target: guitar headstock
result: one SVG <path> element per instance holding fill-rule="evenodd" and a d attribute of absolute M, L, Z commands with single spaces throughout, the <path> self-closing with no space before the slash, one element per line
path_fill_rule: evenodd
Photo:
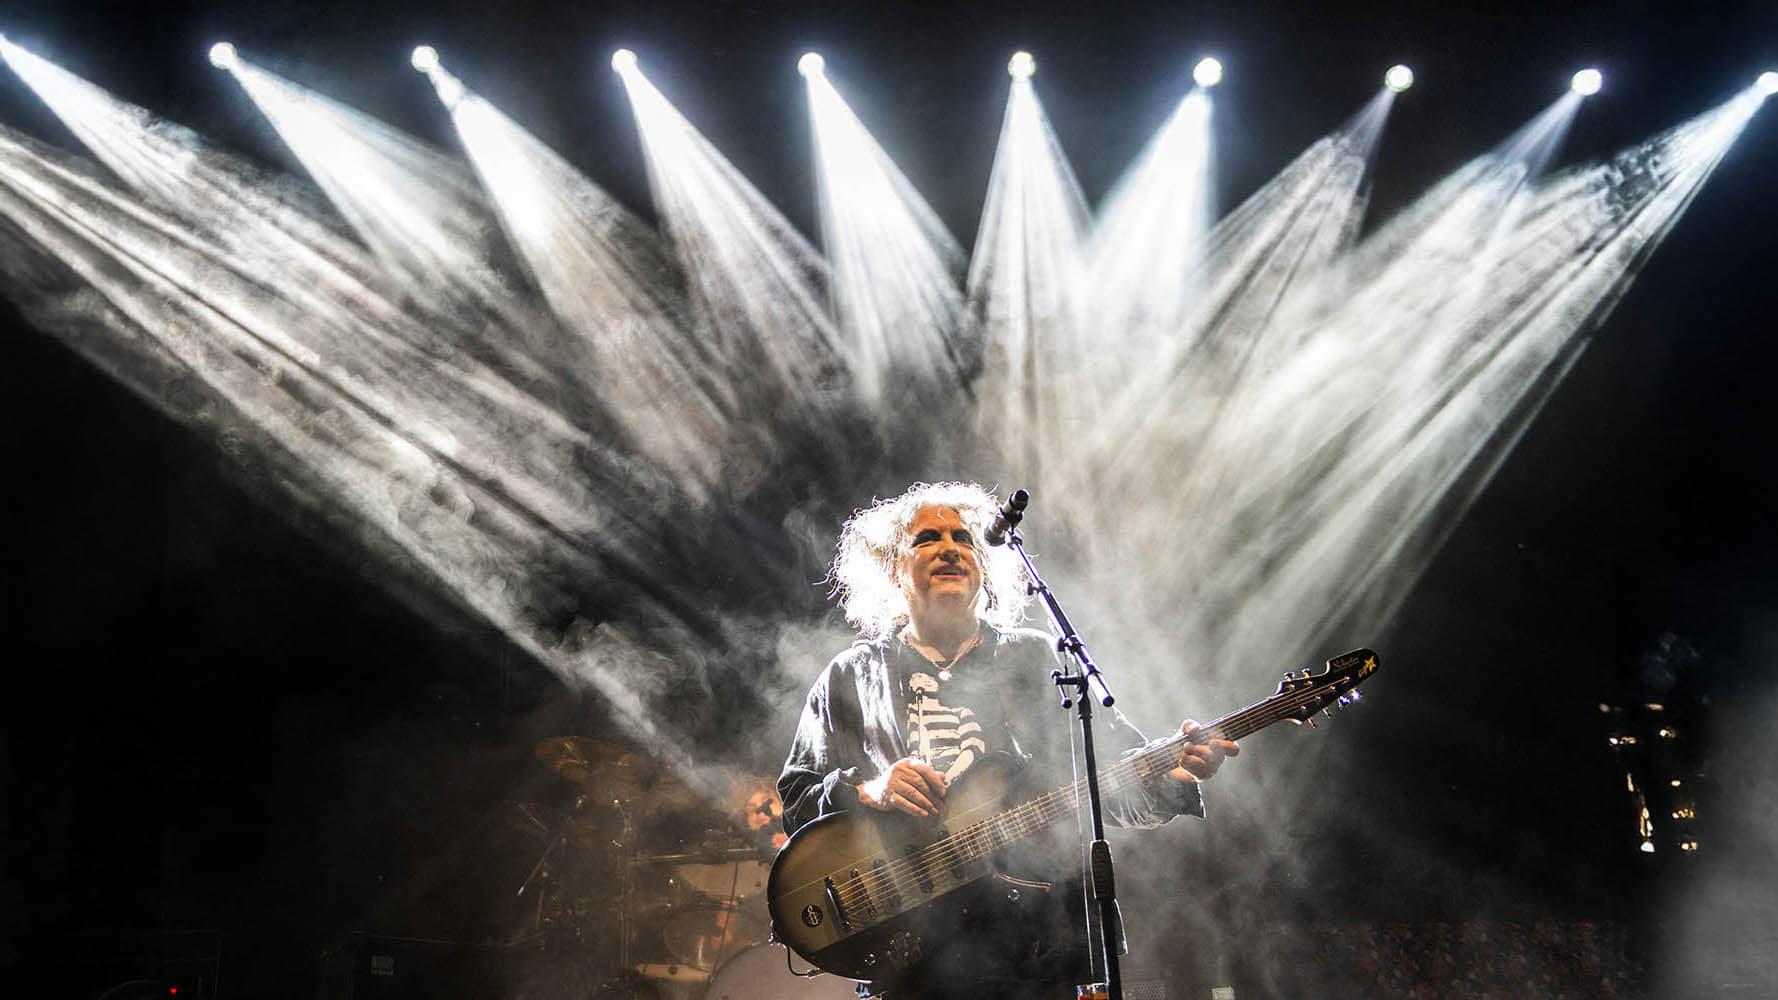
<path fill-rule="evenodd" d="M 1358 685 L 1377 670 L 1379 662 L 1378 655 L 1366 647 L 1330 658 L 1321 672 L 1317 674 L 1305 669 L 1299 674 L 1287 673 L 1270 701 L 1276 704 L 1285 721 L 1313 725 L 1313 717 L 1318 711 L 1330 714 L 1333 706 L 1345 707 L 1362 697 Z"/>

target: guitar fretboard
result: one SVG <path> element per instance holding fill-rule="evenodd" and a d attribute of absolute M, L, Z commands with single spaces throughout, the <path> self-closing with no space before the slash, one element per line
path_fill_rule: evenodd
<path fill-rule="evenodd" d="M 1285 691 L 1203 725 L 1190 734 L 1179 734 L 1151 745 L 1102 770 L 1100 777 L 1101 795 L 1111 795 L 1174 769 L 1187 742 L 1204 742 L 1210 739 L 1238 740 L 1279 721 L 1296 716 L 1330 699 L 1328 688 L 1307 685 L 1301 689 Z M 1085 778 L 1018 806 L 969 825 L 937 841 L 909 859 L 918 869 L 940 864 L 966 863 L 983 858 L 1073 813 L 1087 797 Z"/>

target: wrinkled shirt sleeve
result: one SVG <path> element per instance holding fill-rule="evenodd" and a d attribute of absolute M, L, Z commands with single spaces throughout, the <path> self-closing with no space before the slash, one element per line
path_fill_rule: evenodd
<path fill-rule="evenodd" d="M 1129 787 L 1116 795 L 1107 797 L 1107 815 L 1114 825 L 1131 828 L 1151 828 L 1161 825 L 1176 816 L 1187 815 L 1203 818 L 1207 817 L 1200 783 L 1190 781 L 1177 781 L 1164 775 Z M 1162 739 L 1131 747 L 1122 754 L 1120 759 L 1130 757 L 1166 740 Z M 1114 729 L 1122 734 L 1131 731 L 1120 725 Z"/>
<path fill-rule="evenodd" d="M 861 774 L 861 761 L 856 759 L 861 717 L 851 687 L 835 680 L 842 671 L 839 657 L 821 672 L 805 700 L 793 743 L 776 785 L 783 807 L 782 819 L 786 832 L 793 834 L 808 822 L 827 814 L 852 809 L 858 805 L 857 785 L 870 776 Z"/>

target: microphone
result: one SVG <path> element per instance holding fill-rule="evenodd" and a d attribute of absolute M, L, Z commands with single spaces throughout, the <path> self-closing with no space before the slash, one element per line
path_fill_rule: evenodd
<path fill-rule="evenodd" d="M 1015 529 L 1022 520 L 1023 514 L 1030 501 L 1030 495 L 1025 489 L 1016 489 L 1002 506 L 994 520 L 985 533 L 985 539 L 989 545 L 996 546 L 1005 545 L 1008 533 Z"/>

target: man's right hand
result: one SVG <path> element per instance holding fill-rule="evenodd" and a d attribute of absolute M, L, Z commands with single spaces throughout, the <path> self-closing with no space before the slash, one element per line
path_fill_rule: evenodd
<path fill-rule="evenodd" d="M 898 810 L 920 818 L 935 815 L 945 796 L 946 779 L 928 764 L 916 758 L 908 757 L 895 762 L 887 772 L 858 787 L 860 802 L 870 808 L 884 812 Z"/>

